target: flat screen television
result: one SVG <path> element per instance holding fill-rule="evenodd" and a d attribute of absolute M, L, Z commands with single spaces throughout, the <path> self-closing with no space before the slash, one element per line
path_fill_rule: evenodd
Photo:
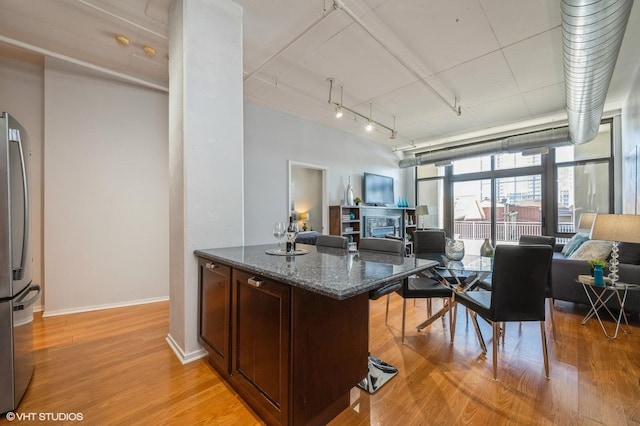
<path fill-rule="evenodd" d="M 364 203 L 371 205 L 381 205 L 379 206 L 389 205 L 394 203 L 394 182 L 392 177 L 385 176 L 369 173 L 364 173 L 363 185 L 364 191 Z"/>

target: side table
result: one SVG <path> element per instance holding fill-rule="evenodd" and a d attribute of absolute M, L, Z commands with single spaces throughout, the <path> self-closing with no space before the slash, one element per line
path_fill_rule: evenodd
<path fill-rule="evenodd" d="M 591 308 L 581 323 L 583 325 L 591 318 L 595 315 L 599 322 L 604 334 L 607 338 L 614 339 L 617 337 L 623 317 L 627 327 L 629 326 L 624 309 L 627 294 L 629 290 L 636 290 L 640 289 L 640 285 L 618 282 L 614 285 L 607 283 L 601 287 L 593 284 L 592 280 L 586 279 L 581 276 L 575 280 L 581 284 L 591 305 Z M 615 331 L 613 335 L 609 334 L 606 329 L 599 313 L 603 308 L 616 323 Z M 612 299 L 617 302 L 619 308 L 619 312 L 617 316 L 610 310 L 606 303 Z M 627 333 L 626 329 L 622 328 L 623 332 Z"/>

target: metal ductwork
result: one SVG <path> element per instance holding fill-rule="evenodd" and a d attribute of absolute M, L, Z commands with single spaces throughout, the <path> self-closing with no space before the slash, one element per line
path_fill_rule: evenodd
<path fill-rule="evenodd" d="M 444 162 L 451 160 L 496 154 L 504 152 L 518 152 L 589 142 L 597 136 L 603 113 L 606 97 L 633 4 L 633 0 L 561 0 L 566 105 L 569 125 L 568 129 L 556 129 L 465 145 L 431 151 L 412 158 L 408 158 L 400 161 L 400 168 Z"/>
<path fill-rule="evenodd" d="M 610 84 L 632 6 L 634 0 L 562 0 L 561 4 L 566 104 L 571 142 L 577 144 L 589 142 L 596 137 L 600 125 L 607 93 Z"/>
<path fill-rule="evenodd" d="M 553 129 L 537 132 L 524 134 L 500 139 L 495 139 L 474 144 L 465 145 L 442 149 L 424 153 L 416 157 L 401 160 L 399 164 L 400 168 L 405 168 L 427 164 L 431 164 L 466 158 L 503 153 L 511 153 L 524 152 L 544 148 L 548 148 L 568 145 L 571 143 L 569 135 L 569 131 L 566 127 L 559 129 Z"/>

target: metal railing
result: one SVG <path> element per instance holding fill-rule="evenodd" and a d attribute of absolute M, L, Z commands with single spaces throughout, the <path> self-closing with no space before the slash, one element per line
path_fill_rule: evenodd
<path fill-rule="evenodd" d="M 533 222 L 519 222 L 505 222 L 496 223 L 496 241 L 518 241 L 521 235 L 541 235 L 541 224 Z M 481 240 L 487 238 L 491 239 L 491 224 L 488 222 L 466 221 L 454 221 L 454 234 L 459 236 L 460 239 L 466 239 Z"/>
<path fill-rule="evenodd" d="M 541 223 L 535 222 L 522 222 L 515 221 L 511 222 L 500 222 L 496 223 L 496 241 L 518 241 L 521 235 L 541 235 L 542 227 Z M 454 235 L 461 239 L 482 240 L 486 238 L 491 239 L 491 226 L 490 222 L 474 221 L 454 221 Z M 559 231 L 569 233 L 575 232 L 575 227 L 573 223 L 559 224 Z"/>

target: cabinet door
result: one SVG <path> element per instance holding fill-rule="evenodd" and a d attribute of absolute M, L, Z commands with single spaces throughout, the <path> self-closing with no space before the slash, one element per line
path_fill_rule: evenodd
<path fill-rule="evenodd" d="M 220 372 L 226 376 L 230 371 L 230 321 L 231 271 L 230 267 L 200 258 L 199 263 L 199 330 L 198 339 L 200 344 L 207 350 L 211 363 Z"/>
<path fill-rule="evenodd" d="M 232 378 L 239 386 L 239 392 L 246 398 L 255 402 L 252 406 L 269 423 L 288 424 L 289 390 L 290 324 L 290 287 L 276 282 L 233 269 L 233 345 Z"/>

